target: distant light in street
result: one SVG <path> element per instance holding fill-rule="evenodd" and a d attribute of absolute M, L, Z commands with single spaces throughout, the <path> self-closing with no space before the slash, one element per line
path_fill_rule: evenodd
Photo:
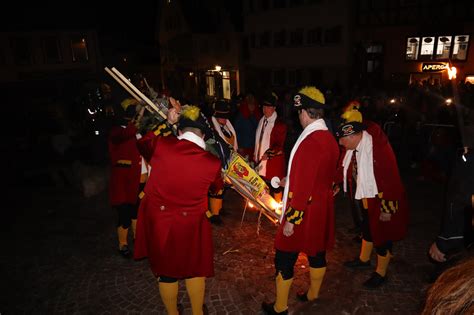
<path fill-rule="evenodd" d="M 95 135 L 99 135 L 99 131 L 97 129 L 95 132 Z"/>
<path fill-rule="evenodd" d="M 193 76 L 195 74 L 193 72 L 189 72 L 189 76 Z"/>
<path fill-rule="evenodd" d="M 446 99 L 446 103 L 448 106 L 452 103 L 452 99 L 451 98 L 447 98 L 449 99 Z"/>
<path fill-rule="evenodd" d="M 449 80 L 456 79 L 457 70 L 454 66 L 452 67 L 447 67 L 448 74 Z"/>
<path fill-rule="evenodd" d="M 249 208 L 254 208 L 253 202 L 252 204 L 249 200 L 247 203 L 247 204 Z"/>
<path fill-rule="evenodd" d="M 92 110 L 88 108 L 89 109 L 87 109 L 89 114 L 92 115 L 96 114 L 97 112 L 97 110 Z"/>
<path fill-rule="evenodd" d="M 215 66 L 215 71 L 219 71 L 217 72 L 221 71 L 222 67 L 218 65 Z"/>
<path fill-rule="evenodd" d="M 467 162 L 467 160 L 465 156 L 466 155 L 462 155 L 462 158 L 464 162 Z"/>
<path fill-rule="evenodd" d="M 390 102 L 392 104 L 393 104 L 397 101 L 395 99 L 391 99 Z"/>

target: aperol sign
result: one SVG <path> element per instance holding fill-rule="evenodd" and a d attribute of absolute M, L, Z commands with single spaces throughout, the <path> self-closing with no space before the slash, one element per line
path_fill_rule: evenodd
<path fill-rule="evenodd" d="M 446 70 L 448 67 L 448 63 L 437 63 L 431 62 L 433 63 L 422 63 L 422 72 L 438 72 Z"/>

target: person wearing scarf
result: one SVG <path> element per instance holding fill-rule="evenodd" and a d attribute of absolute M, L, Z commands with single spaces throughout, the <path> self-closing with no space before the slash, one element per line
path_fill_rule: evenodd
<path fill-rule="evenodd" d="M 217 100 L 214 105 L 214 112 L 212 118 L 211 116 L 212 125 L 215 131 L 233 150 L 237 151 L 238 149 L 237 135 L 233 126 L 229 119 L 230 117 L 230 104 L 225 100 Z M 223 204 L 224 187 L 223 189 L 214 193 L 209 193 L 209 214 L 211 223 L 219 225 L 223 223 L 220 214 Z"/>
<path fill-rule="evenodd" d="M 186 105 L 182 107 L 178 123 L 179 137 L 167 136 L 151 131 L 139 140 L 137 144 L 138 149 L 151 165 L 151 171 L 139 209 L 134 254 L 135 259 L 148 258 L 151 270 L 157 278 L 160 295 L 168 314 L 178 314 L 177 300 L 178 294 L 178 280 L 184 280 L 190 301 L 193 314 L 202 314 L 205 294 L 205 278 L 214 276 L 214 257 L 211 226 L 206 215 L 208 191 L 220 189 L 223 185 L 220 159 L 205 149 L 204 137 L 208 127 L 207 122 L 198 107 Z M 172 115 L 174 109 L 170 109 L 168 121 L 173 124 L 178 118 Z"/>
<path fill-rule="evenodd" d="M 340 144 L 345 150 L 339 170 L 338 182 L 342 181 L 344 191 L 351 191 L 351 197 L 362 204 L 362 242 L 360 255 L 353 260 L 343 263 L 347 267 L 353 269 L 360 269 L 371 268 L 370 257 L 374 245 L 377 253 L 377 264 L 376 269 L 368 280 L 364 282 L 364 286 L 371 289 L 375 289 L 385 283 L 387 270 L 392 254 L 393 242 L 403 239 L 406 234 L 408 218 L 408 206 L 405 191 L 399 173 L 396 158 L 391 146 L 386 136 L 381 130 L 363 120 L 362 115 L 357 108 L 345 112 L 342 117 L 345 121 L 340 125 L 336 133 Z"/>
<path fill-rule="evenodd" d="M 302 301 L 312 301 L 318 298 L 320 289 L 326 270 L 326 251 L 332 248 L 334 244 L 334 219 L 333 184 L 335 180 L 339 149 L 334 137 L 329 131 L 323 119 L 326 106 L 324 96 L 316 87 L 305 87 L 298 92 L 294 99 L 294 105 L 298 112 L 299 120 L 303 128 L 302 132 L 291 151 L 286 179 L 281 181 L 280 185 L 284 184 L 283 204 L 281 222 L 275 239 L 276 299 L 274 303 L 262 302 L 262 308 L 266 314 L 288 314 L 288 295 L 293 280 L 294 266 L 301 251 L 308 256 L 309 264 L 310 286 L 308 291 L 298 293 L 297 298 Z"/>
<path fill-rule="evenodd" d="M 279 99 L 275 93 L 267 94 L 262 103 L 264 116 L 260 119 L 255 136 L 255 143 L 254 160 L 257 166 L 258 174 L 262 176 L 266 182 L 270 182 L 273 177 L 281 178 L 285 176 L 285 161 L 284 146 L 286 138 L 287 128 L 284 122 L 278 118 L 276 110 L 276 101 Z M 282 198 L 282 189 L 275 189 L 270 185 L 273 196 L 277 202 L 281 202 Z"/>

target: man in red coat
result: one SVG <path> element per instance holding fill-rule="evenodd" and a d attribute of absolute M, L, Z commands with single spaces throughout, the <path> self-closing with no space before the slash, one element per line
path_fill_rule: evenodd
<path fill-rule="evenodd" d="M 386 136 L 376 125 L 366 121 L 362 122 L 362 114 L 355 108 L 343 114 L 345 121 L 338 129 L 337 134 L 340 143 L 346 150 L 340 169 L 344 184 L 344 192 L 351 188 L 352 183 L 356 183 L 353 199 L 362 203 L 363 220 L 362 225 L 362 245 L 359 257 L 345 263 L 346 267 L 355 269 L 370 268 L 370 257 L 374 245 L 377 253 L 377 265 L 376 270 L 368 280 L 364 282 L 364 286 L 371 288 L 377 288 L 386 281 L 387 268 L 391 258 L 393 242 L 403 239 L 407 231 L 408 213 L 408 206 L 405 191 L 399 173 L 395 155 Z"/>
<path fill-rule="evenodd" d="M 205 150 L 204 134 L 207 127 L 205 119 L 197 106 L 183 106 L 179 120 L 179 136 L 157 137 L 152 131 L 138 141 L 138 148 L 145 158 L 150 161 L 151 171 L 139 209 L 134 257 L 136 259 L 147 257 L 153 274 L 158 278 L 161 298 L 169 314 L 177 314 L 178 279 L 185 279 L 187 291 L 190 298 L 193 314 L 202 314 L 205 288 L 205 278 L 214 275 L 211 226 L 206 216 L 207 206 L 207 196 L 209 189 L 218 189 L 222 188 L 221 163 L 219 159 Z"/>
<path fill-rule="evenodd" d="M 284 147 L 286 136 L 287 128 L 283 121 L 279 120 L 276 110 L 276 102 L 278 98 L 275 93 L 271 93 L 264 98 L 263 103 L 263 116 L 260 120 L 257 127 L 255 143 L 254 160 L 257 164 L 259 174 L 269 183 L 273 177 L 283 178 L 285 175 L 285 162 Z M 273 186 L 269 185 L 272 189 L 273 196 L 277 202 L 281 202 L 282 193 L 282 189 L 273 190 Z"/>
<path fill-rule="evenodd" d="M 126 100 L 121 104 L 124 110 L 121 118 L 116 125 L 111 128 L 108 138 L 108 145 L 111 167 L 109 189 L 109 198 L 111 206 L 117 210 L 118 216 L 117 230 L 119 245 L 119 251 L 122 256 L 128 258 L 131 254 L 128 245 L 128 231 L 130 226 L 134 229 L 136 223 L 137 213 L 137 205 L 142 167 L 142 159 L 136 146 L 138 131 L 133 120 L 136 115 L 136 105 L 128 100 Z"/>
<path fill-rule="evenodd" d="M 310 287 L 308 291 L 298 294 L 298 298 L 303 301 L 315 300 L 318 296 L 326 269 L 326 251 L 332 248 L 334 241 L 334 210 L 332 185 L 335 179 L 339 151 L 337 143 L 327 127 L 323 119 L 326 106 L 323 94 L 314 87 L 304 87 L 294 98 L 295 106 L 298 110 L 300 122 L 304 130 L 296 142 L 291 152 L 287 176 L 280 184 L 284 181 L 283 210 L 281 224 L 277 232 L 275 243 L 276 252 L 275 257 L 276 279 L 276 303 L 262 303 L 262 308 L 266 314 L 288 314 L 288 295 L 293 279 L 294 265 L 301 251 L 308 256 L 310 267 Z"/>

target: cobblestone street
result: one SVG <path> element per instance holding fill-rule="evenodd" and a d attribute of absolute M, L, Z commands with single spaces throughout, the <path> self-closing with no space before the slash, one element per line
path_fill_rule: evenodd
<path fill-rule="evenodd" d="M 2 232 L 4 243 L 0 259 L 2 273 L 0 307 L 0 314 L 165 314 L 155 280 L 146 261 L 126 260 L 119 256 L 116 248 L 115 213 L 109 209 L 105 192 L 86 200 L 77 191 L 41 188 L 29 191 L 31 198 L 25 198 L 25 191 L 8 192 L 15 205 L 3 210 L 9 212 Z M 296 301 L 296 291 L 307 288 L 309 283 L 308 264 L 304 256 L 300 255 L 295 270 L 295 278 L 290 294 L 289 307 L 292 314 L 360 314 L 383 313 L 417 314 L 421 311 L 428 283 L 427 278 L 433 267 L 427 258 L 426 252 L 437 232 L 443 195 L 440 183 L 418 182 L 413 177 L 404 177 L 411 204 L 411 218 L 408 237 L 394 246 L 394 258 L 389 266 L 388 283 L 379 290 L 371 291 L 363 288 L 362 283 L 373 270 L 353 272 L 343 268 L 343 262 L 356 256 L 359 251 L 359 244 L 351 239 L 355 236 L 347 231 L 352 227 L 348 201 L 339 194 L 336 203 L 336 246 L 328 255 L 328 267 L 318 302 L 305 304 Z M 258 214 L 248 211 L 240 227 L 244 202 L 236 192 L 229 190 L 225 193 L 223 225 L 213 227 L 215 251 L 215 277 L 206 281 L 206 303 L 210 314 L 260 314 L 261 301 L 274 299 L 273 239 L 277 229 L 263 216 L 258 234 Z M 190 306 L 183 283 L 180 283 L 179 301 L 184 305 L 185 314 L 190 314 Z M 372 264 L 376 263 L 373 253 Z"/>

